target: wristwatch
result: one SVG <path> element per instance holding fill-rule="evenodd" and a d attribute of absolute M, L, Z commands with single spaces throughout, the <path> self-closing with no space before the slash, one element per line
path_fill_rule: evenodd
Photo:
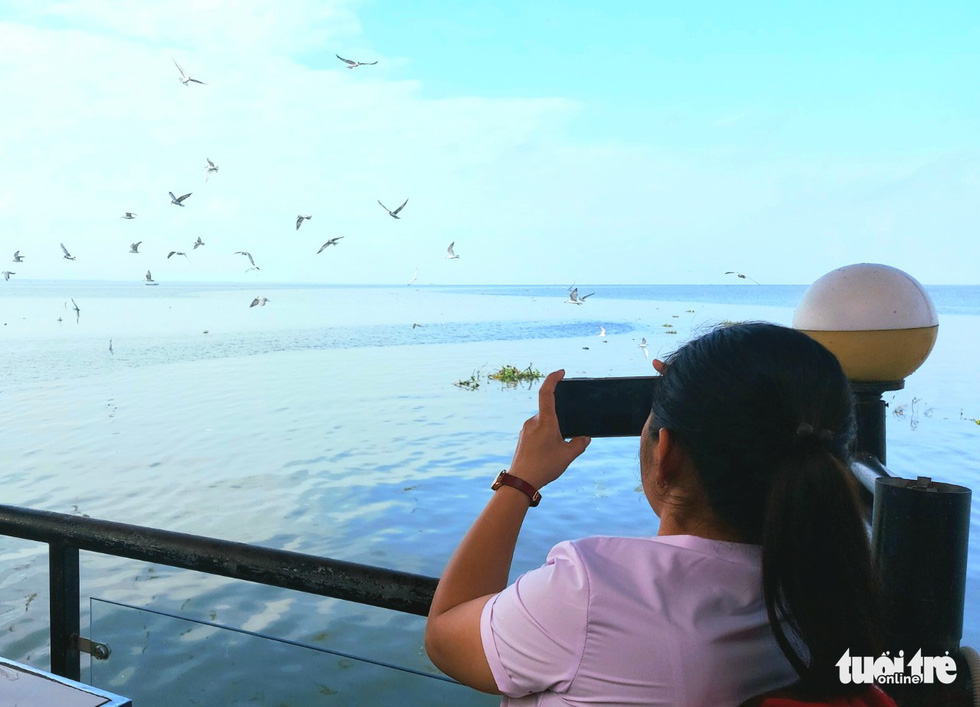
<path fill-rule="evenodd" d="M 541 493 L 527 482 L 517 477 L 510 474 L 504 469 L 498 475 L 490 488 L 495 491 L 504 486 L 509 486 L 522 492 L 528 496 L 530 503 L 530 507 L 537 507 L 541 499 Z"/>

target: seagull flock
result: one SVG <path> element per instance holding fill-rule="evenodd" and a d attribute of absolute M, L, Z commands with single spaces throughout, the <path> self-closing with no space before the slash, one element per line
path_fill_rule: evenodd
<path fill-rule="evenodd" d="M 207 86 L 206 82 L 191 76 L 175 58 L 170 57 L 179 75 L 178 79 L 183 86 L 188 87 L 192 84 Z M 189 192 L 179 195 L 173 191 L 168 192 L 171 205 L 185 209 L 194 192 Z M 379 61 L 356 61 L 336 55 L 338 59 L 344 63 L 348 69 L 376 65 Z M 210 157 L 206 157 L 204 169 L 205 182 L 219 172 L 219 166 Z M 235 251 L 235 255 L 242 255 L 248 259 L 249 265 L 245 272 L 261 270 L 252 254 L 247 251 Z M 401 213 L 409 201 L 407 197 L 398 207 L 392 210 L 379 203 L 391 217 L 397 220 L 402 218 Z M 331 246 L 337 246 L 344 236 L 336 236 L 325 241 L 315 253 L 320 254 Z M 299 230 L 303 223 L 312 219 L 313 214 L 297 214 L 295 222 L 295 230 Z M 172 249 L 165 256 L 169 260 L 176 256 L 182 256 L 189 261 L 190 257 L 186 250 Z M 59 243 L 63 259 L 73 261 L 77 259 L 64 243 Z M 142 255 L 140 248 L 144 241 L 130 242 L 129 255 Z M 136 220 L 139 214 L 133 211 L 126 211 L 118 218 L 129 221 Z M 13 253 L 13 263 L 24 263 L 25 257 L 19 249 Z M 150 270 L 147 270 L 144 282 L 148 285 L 158 285 L 153 278 Z M 194 251 L 206 244 L 199 235 L 191 246 Z M 447 259 L 455 259 L 459 257 L 453 250 L 455 242 L 449 244 Z M 250 307 L 264 306 L 267 299 L 263 297 L 254 299 Z M 18 273 L 11 270 L 1 270 L 5 282 Z M 418 269 L 408 285 L 416 280 Z"/>
<path fill-rule="evenodd" d="M 186 88 L 193 84 L 208 86 L 205 82 L 190 76 L 173 57 L 173 62 L 179 73 L 179 80 Z M 578 288 L 573 285 L 568 288 L 569 295 L 565 303 L 581 306 L 595 293 L 580 295 Z M 376 201 L 392 219 L 399 220 L 410 199 L 406 198 L 397 208 L 389 209 L 380 199 Z M 170 190 L 170 204 L 184 209 L 193 192 L 188 192 L 179 196 Z M 337 57 L 349 69 L 376 65 L 379 61 L 365 62 L 342 58 L 338 53 Z M 219 167 L 210 157 L 206 157 L 205 174 L 205 182 L 209 181 L 210 177 L 219 172 Z M 245 272 L 261 270 L 250 251 L 235 251 L 234 255 L 242 255 L 248 259 L 250 266 Z M 331 246 L 338 246 L 339 242 L 345 236 L 338 236 L 327 239 L 315 253 L 320 254 Z M 257 296 L 249 303 L 249 308 L 264 307 L 270 300 L 264 296 Z M 304 222 L 312 220 L 312 214 L 297 214 L 295 222 L 295 231 L 299 230 Z M 445 259 L 454 260 L 460 257 L 455 251 L 455 240 L 448 245 Z M 59 243 L 64 259 L 71 261 L 77 260 L 63 243 Z M 141 255 L 139 248 L 143 241 L 137 241 L 130 244 L 129 254 Z M 167 256 L 168 260 L 177 255 L 191 260 L 186 252 L 179 250 L 170 250 Z M 139 213 L 126 210 L 119 218 L 126 220 L 135 220 Z M 147 285 L 157 285 L 150 270 L 146 270 L 144 282 Z M 734 275 L 741 279 L 748 279 L 758 284 L 756 280 L 736 271 L 727 271 L 725 275 Z M 13 263 L 24 263 L 25 257 L 18 249 L 13 255 Z M 193 251 L 206 244 L 199 235 L 192 245 Z M 16 272 L 4 269 L 0 273 L 7 282 Z M 81 310 L 72 298 L 71 303 L 78 323 Z M 645 338 L 639 343 L 645 357 L 649 355 Z M 406 284 L 410 286 L 416 282 L 418 275 L 417 267 L 412 277 Z M 599 336 L 605 338 L 606 332 L 604 327 L 600 327 Z M 416 323 L 413 328 L 423 326 Z M 112 352 L 112 343 L 110 339 L 110 352 Z"/>

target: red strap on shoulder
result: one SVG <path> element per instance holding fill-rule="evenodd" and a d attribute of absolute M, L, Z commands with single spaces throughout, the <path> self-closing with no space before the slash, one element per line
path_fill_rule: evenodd
<path fill-rule="evenodd" d="M 758 703 L 759 707 L 897 707 L 896 703 L 876 685 L 871 685 L 864 691 L 855 696 L 834 698 L 826 701 L 813 701 L 782 697 L 765 697 Z"/>

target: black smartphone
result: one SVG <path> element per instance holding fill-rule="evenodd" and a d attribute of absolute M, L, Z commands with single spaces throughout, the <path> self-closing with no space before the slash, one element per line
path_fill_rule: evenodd
<path fill-rule="evenodd" d="M 560 431 L 565 439 L 576 436 L 605 437 L 639 436 L 650 412 L 654 387 L 660 379 L 659 375 L 644 377 L 578 378 L 567 378 L 559 381 L 555 390 L 555 402 Z"/>

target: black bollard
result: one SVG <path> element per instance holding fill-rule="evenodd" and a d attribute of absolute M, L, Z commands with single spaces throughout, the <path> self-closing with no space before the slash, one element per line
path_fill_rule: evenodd
<path fill-rule="evenodd" d="M 927 476 L 914 480 L 893 477 L 876 479 L 872 531 L 872 547 L 881 579 L 886 645 L 894 656 L 902 649 L 909 660 L 920 650 L 922 656 L 958 656 L 963 623 L 970 517 L 971 489 L 953 484 L 934 482 Z M 940 684 L 887 686 L 887 690 L 899 705 L 967 705 L 970 680 L 960 659 L 955 682 L 949 685 Z"/>
<path fill-rule="evenodd" d="M 934 656 L 957 652 L 962 634 L 970 517 L 971 489 L 953 484 L 934 482 L 926 476 L 913 480 L 892 477 L 877 478 L 872 526 L 872 547 L 881 577 L 885 615 L 885 627 L 889 645 L 896 649 L 931 651 Z"/>

